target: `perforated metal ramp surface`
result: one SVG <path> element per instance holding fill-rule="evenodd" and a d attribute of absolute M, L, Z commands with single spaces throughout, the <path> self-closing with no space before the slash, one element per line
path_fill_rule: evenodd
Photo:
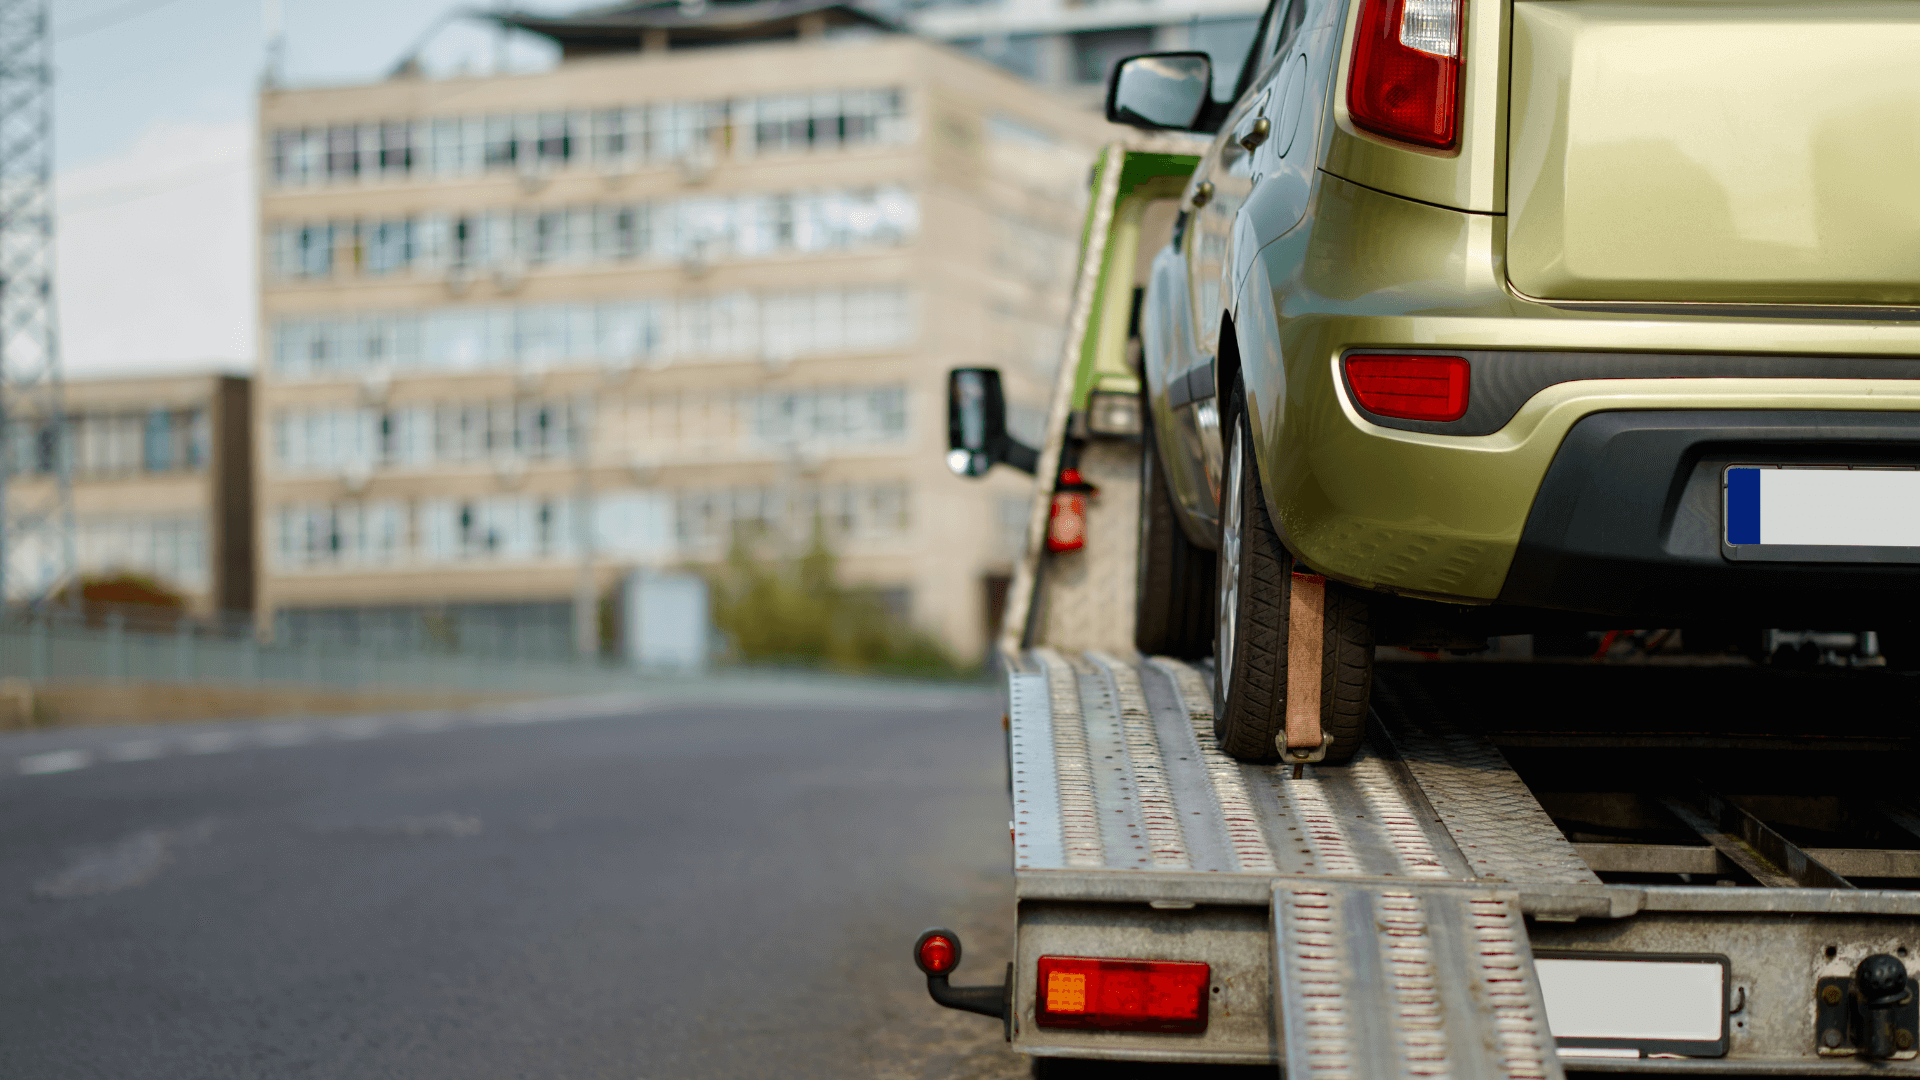
<path fill-rule="evenodd" d="M 1158 895 L 1267 903 L 1267 882 L 1279 877 L 1396 879 L 1598 886 L 1599 882 L 1494 748 L 1474 734 L 1450 727 L 1428 729 L 1404 714 L 1381 719 L 1368 746 L 1347 765 L 1310 767 L 1299 780 L 1283 768 L 1235 763 L 1214 745 L 1210 687 L 1199 669 L 1163 657 L 1130 663 L 1099 652 L 1068 653 L 1042 648 L 1029 653 L 1032 670 L 1013 674 L 1010 729 L 1016 875 L 1022 895 L 1096 899 L 1160 888 Z"/>
<path fill-rule="evenodd" d="M 1390 1078 L 1545 1080 L 1562 1076 L 1516 895 L 1493 888 L 1426 884 L 1393 889 L 1353 881 L 1277 884 L 1273 894 L 1278 1024 L 1284 1032 L 1285 1075 L 1296 1080 L 1386 1080 Z"/>

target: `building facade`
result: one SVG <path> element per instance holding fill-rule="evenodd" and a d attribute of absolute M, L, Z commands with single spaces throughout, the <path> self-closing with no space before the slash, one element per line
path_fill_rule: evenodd
<path fill-rule="evenodd" d="M 1216 96 L 1227 100 L 1266 6 L 1261 0 L 1128 0 L 1124 3 L 1077 0 L 908 0 L 906 17 L 916 32 L 982 57 L 1022 77 L 1095 108 L 1102 104 L 1108 75 L 1119 58 L 1155 51 L 1207 51 L 1214 59 Z"/>
<path fill-rule="evenodd" d="M 715 47 L 682 49 L 670 32 L 625 33 L 626 51 L 575 47 L 544 73 L 262 92 L 261 332 L 257 419 L 261 540 L 260 615 L 290 639 L 395 640 L 447 632 L 525 654 L 566 652 L 595 622 L 588 612 L 633 569 L 715 565 L 743 529 L 805 541 L 819 521 L 849 583 L 879 590 L 891 607 L 971 659 L 985 642 L 988 583 L 1010 567 L 1029 489 L 1017 475 L 969 485 L 945 472 L 945 375 L 955 365 L 1006 367 L 1019 422 L 1036 425 L 1057 357 L 1091 155 L 1107 129 L 1083 110 L 955 51 L 853 20 L 805 19 L 814 8 L 766 36 Z"/>
<path fill-rule="evenodd" d="M 250 613 L 255 599 L 250 403 L 251 381 L 237 374 L 201 372 L 67 379 L 63 393 L 67 418 L 63 448 L 55 426 L 20 417 L 12 432 L 11 459 L 22 469 L 11 480 L 16 489 L 53 484 L 59 452 L 66 455 L 71 468 L 76 566 L 83 579 L 136 575 L 181 598 L 192 614 Z"/>

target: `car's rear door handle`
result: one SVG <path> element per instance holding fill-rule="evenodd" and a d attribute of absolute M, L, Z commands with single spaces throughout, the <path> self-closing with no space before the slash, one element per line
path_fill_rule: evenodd
<path fill-rule="evenodd" d="M 1214 397 L 1217 393 L 1214 380 L 1213 362 L 1209 357 L 1184 372 L 1169 379 L 1167 388 L 1169 408 L 1179 408 L 1192 403 Z"/>

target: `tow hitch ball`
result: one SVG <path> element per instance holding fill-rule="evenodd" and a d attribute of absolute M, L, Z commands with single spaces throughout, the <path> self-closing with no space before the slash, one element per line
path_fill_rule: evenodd
<path fill-rule="evenodd" d="M 1818 979 L 1816 997 L 1819 1049 L 1823 1055 L 1851 1054 L 1864 1059 L 1889 1059 L 1915 1048 L 1916 1031 L 1920 1028 L 1920 984 L 1908 976 L 1903 961 L 1884 953 L 1865 957 L 1850 976 Z"/>
<path fill-rule="evenodd" d="M 1012 984 L 1012 964 L 1008 963 L 1002 985 L 955 987 L 949 984 L 949 976 L 959 965 L 962 953 L 958 935 L 944 928 L 934 928 L 924 932 L 915 943 L 914 961 L 926 977 L 928 992 L 935 1002 L 946 1007 L 1002 1019 L 1009 1042 L 1012 1031 L 1010 1000 Z"/>

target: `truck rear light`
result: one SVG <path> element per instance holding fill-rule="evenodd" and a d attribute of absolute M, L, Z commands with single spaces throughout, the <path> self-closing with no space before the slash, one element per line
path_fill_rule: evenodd
<path fill-rule="evenodd" d="M 1183 1033 L 1204 1033 L 1208 1019 L 1210 968 L 1205 963 L 1042 956 L 1038 962 L 1036 1023 L 1042 1027 Z"/>
<path fill-rule="evenodd" d="M 1348 112 L 1357 126 L 1388 138 L 1434 149 L 1453 149 L 1458 138 L 1458 91 L 1461 63 L 1465 0 L 1365 0 L 1355 38 L 1355 49 L 1348 90 Z"/>
<path fill-rule="evenodd" d="M 930 930 L 924 934 L 916 945 L 915 960 L 925 974 L 933 976 L 950 974 L 958 965 L 960 949 L 957 938 L 941 930 Z"/>
<path fill-rule="evenodd" d="M 1465 358 L 1445 356 L 1413 356 L 1363 355 L 1347 357 L 1345 364 L 1347 381 L 1358 404 L 1367 411 L 1384 416 L 1404 419 L 1446 422 L 1461 419 L 1467 411 L 1471 367 Z"/>
<path fill-rule="evenodd" d="M 1085 547 L 1087 498 L 1095 489 L 1085 482 L 1078 469 L 1068 468 L 1062 470 L 1051 502 L 1046 545 L 1048 552 L 1059 553 L 1079 550 Z"/>

